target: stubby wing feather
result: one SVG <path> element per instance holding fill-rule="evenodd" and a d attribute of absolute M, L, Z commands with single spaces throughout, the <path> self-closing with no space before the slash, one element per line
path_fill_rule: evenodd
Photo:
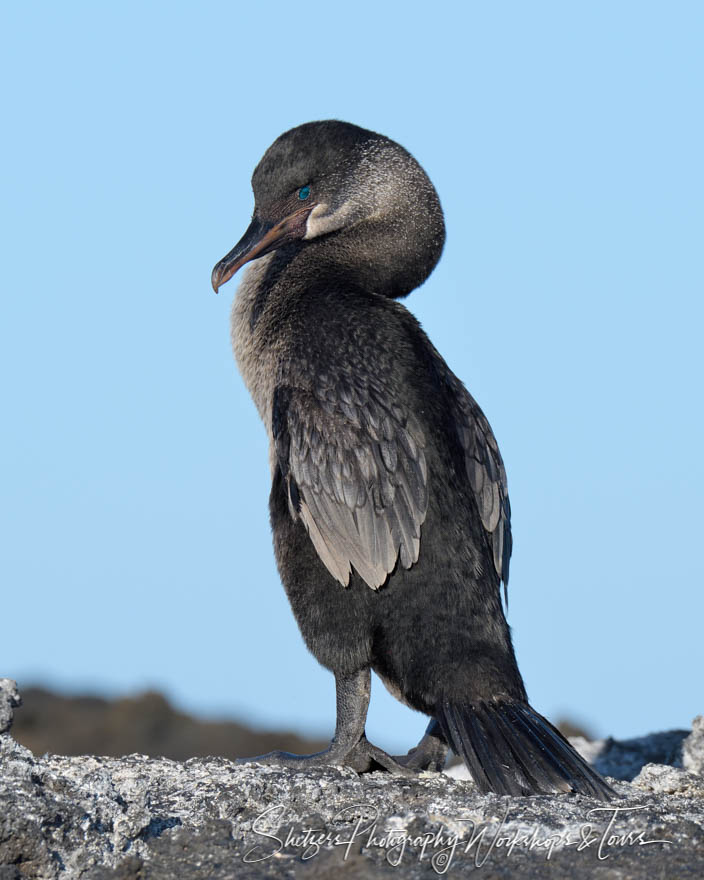
<path fill-rule="evenodd" d="M 273 399 L 272 430 L 277 461 L 286 482 L 291 516 L 302 519 L 319 556 L 332 575 L 343 585 L 348 585 L 352 566 L 369 586 L 376 589 L 382 585 L 398 562 L 408 569 L 419 557 L 421 527 L 427 513 L 428 495 L 423 433 L 413 416 L 391 401 L 380 385 L 368 380 L 363 387 L 344 383 L 328 384 L 313 392 L 280 384 Z"/>
<path fill-rule="evenodd" d="M 459 380 L 453 374 L 450 382 L 456 404 L 456 419 L 461 443 L 465 453 L 465 462 L 468 479 L 477 503 L 480 519 L 489 539 L 495 568 L 506 589 L 508 584 L 510 559 L 512 547 L 510 519 L 511 515 L 505 468 L 494 436 L 487 419 L 479 406 Z"/>

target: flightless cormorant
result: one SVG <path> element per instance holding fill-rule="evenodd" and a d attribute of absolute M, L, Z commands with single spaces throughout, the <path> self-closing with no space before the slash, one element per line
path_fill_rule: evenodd
<path fill-rule="evenodd" d="M 292 766 L 346 764 L 360 771 L 382 767 L 398 774 L 443 767 L 449 746 L 464 760 L 480 790 L 514 795 L 573 791 L 607 800 L 614 792 L 548 721 L 529 705 L 502 606 L 500 584 L 507 584 L 511 547 L 510 510 L 504 466 L 494 435 L 481 409 L 442 359 L 412 314 L 398 301 L 427 279 L 441 255 L 445 236 L 443 213 L 433 184 L 411 154 L 389 138 L 338 120 L 307 123 L 282 134 L 266 152 L 253 173 L 254 216 L 242 239 L 212 272 L 215 291 L 246 263 L 253 260 L 237 290 L 232 317 L 232 336 L 237 362 L 269 434 L 272 481 L 270 512 L 277 566 L 307 648 L 336 676 L 337 725 L 330 747 L 313 756 L 276 752 L 248 760 Z M 365 738 L 372 668 L 396 697 L 432 718 L 424 737 L 406 756 L 390 756 Z"/>

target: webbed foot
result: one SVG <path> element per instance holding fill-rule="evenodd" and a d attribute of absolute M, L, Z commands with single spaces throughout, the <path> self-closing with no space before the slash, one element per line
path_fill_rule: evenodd
<path fill-rule="evenodd" d="M 274 751 L 257 757 L 237 759 L 236 764 L 257 763 L 287 767 L 294 769 L 304 769 L 308 767 L 337 766 L 347 766 L 359 773 L 381 770 L 385 770 L 396 775 L 411 776 L 415 774 L 415 769 L 407 767 L 400 761 L 369 742 L 364 735 L 356 744 L 345 745 L 334 740 L 328 748 L 320 752 L 308 755 L 297 755 L 281 751 Z"/>
<path fill-rule="evenodd" d="M 335 735 L 329 747 L 321 752 L 309 755 L 296 755 L 281 751 L 276 751 L 256 757 L 238 759 L 237 764 L 256 763 L 302 769 L 306 767 L 327 766 L 348 766 L 359 773 L 382 769 L 398 775 L 411 776 L 415 771 L 414 767 L 406 766 L 405 761 L 394 758 L 367 740 L 364 729 L 370 693 L 370 669 L 366 668 L 351 674 L 336 674 L 337 710 L 337 721 Z"/>
<path fill-rule="evenodd" d="M 438 772 L 443 770 L 448 755 L 448 745 L 443 735 L 439 724 L 435 719 L 431 719 L 425 734 L 417 746 L 409 751 L 406 756 L 394 756 L 394 761 L 411 770 L 419 772 L 428 770 Z"/>

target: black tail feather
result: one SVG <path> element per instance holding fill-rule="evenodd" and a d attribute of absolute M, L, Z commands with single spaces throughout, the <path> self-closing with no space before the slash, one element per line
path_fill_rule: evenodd
<path fill-rule="evenodd" d="M 525 703 L 508 701 L 479 702 L 465 705 L 444 701 L 437 708 L 436 717 L 451 748 L 463 759 L 480 791 L 508 795 L 575 792 L 609 802 L 617 795 L 596 771 L 578 754 L 564 737 L 547 720 Z"/>

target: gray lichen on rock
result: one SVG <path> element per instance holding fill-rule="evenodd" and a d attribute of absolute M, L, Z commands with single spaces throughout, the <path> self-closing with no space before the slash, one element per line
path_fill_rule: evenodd
<path fill-rule="evenodd" d="M 17 684 L 13 679 L 5 678 L 0 678 L 0 734 L 8 732 L 11 728 L 14 716 L 14 709 L 21 705 L 21 698 L 18 691 Z"/>
<path fill-rule="evenodd" d="M 697 774 L 704 775 L 704 716 L 700 715 L 694 718 L 691 734 L 684 741 L 682 750 L 683 756 L 682 760 L 684 769 Z"/>
<path fill-rule="evenodd" d="M 298 772 L 257 765 L 239 765 L 217 757 L 180 762 L 134 754 L 123 758 L 35 756 L 9 735 L 12 713 L 19 700 L 14 684 L 0 679 L 0 847 L 1 880 L 77 878 L 88 880 L 159 880 L 163 878 L 334 877 L 355 878 L 432 877 L 485 867 L 487 876 L 521 878 L 549 875 L 589 878 L 603 865 L 613 878 L 704 876 L 704 779 L 692 771 L 702 760 L 701 718 L 686 740 L 679 731 L 625 742 L 603 741 L 596 758 L 611 755 L 611 769 L 634 781 L 610 780 L 622 798 L 611 807 L 577 796 L 514 798 L 478 794 L 471 782 L 431 772 L 403 780 L 380 772 L 359 776 L 349 769 L 314 769 Z M 645 763 L 652 755 L 669 755 L 675 765 Z"/>

